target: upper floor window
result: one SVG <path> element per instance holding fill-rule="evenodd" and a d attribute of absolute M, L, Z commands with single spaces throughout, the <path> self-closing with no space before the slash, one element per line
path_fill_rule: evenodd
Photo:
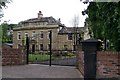
<path fill-rule="evenodd" d="M 32 34 L 32 39 L 35 39 L 35 31 L 33 31 Z"/>
<path fill-rule="evenodd" d="M 21 38 L 21 32 L 18 32 L 17 35 L 17 39 L 20 40 Z"/>
<path fill-rule="evenodd" d="M 72 33 L 69 33 L 68 36 L 68 40 L 72 40 Z"/>
<path fill-rule="evenodd" d="M 51 35 L 50 36 L 50 32 L 49 30 L 47 37 L 48 35 L 48 39 L 50 39 Z"/>
<path fill-rule="evenodd" d="M 28 32 L 25 32 L 25 37 L 28 37 Z"/>
<path fill-rule="evenodd" d="M 43 36 L 43 31 L 41 31 L 40 34 L 40 39 L 44 39 L 43 38 L 44 34 Z"/>

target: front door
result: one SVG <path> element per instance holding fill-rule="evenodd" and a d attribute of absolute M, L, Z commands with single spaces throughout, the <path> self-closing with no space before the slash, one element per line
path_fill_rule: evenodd
<path fill-rule="evenodd" d="M 35 44 L 32 44 L 32 51 L 34 54 L 35 50 Z"/>

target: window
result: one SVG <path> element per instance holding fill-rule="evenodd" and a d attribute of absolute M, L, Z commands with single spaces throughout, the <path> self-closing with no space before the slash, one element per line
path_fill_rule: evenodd
<path fill-rule="evenodd" d="M 25 37 L 28 37 L 28 32 L 25 32 Z"/>
<path fill-rule="evenodd" d="M 35 52 L 35 44 L 32 44 L 32 52 Z"/>
<path fill-rule="evenodd" d="M 50 50 L 50 44 L 48 44 L 48 50 Z"/>
<path fill-rule="evenodd" d="M 50 39 L 50 32 L 48 32 L 48 39 Z"/>
<path fill-rule="evenodd" d="M 68 40 L 72 40 L 72 33 L 69 33 L 68 36 Z"/>
<path fill-rule="evenodd" d="M 66 45 L 64 45 L 64 50 L 67 50 L 68 48 L 68 46 Z"/>
<path fill-rule="evenodd" d="M 20 44 L 19 45 L 18 43 L 17 48 L 20 48 Z"/>
<path fill-rule="evenodd" d="M 41 31 L 40 34 L 40 39 L 44 39 L 43 38 L 44 34 L 43 36 L 43 31 Z"/>
<path fill-rule="evenodd" d="M 35 39 L 35 31 L 33 31 L 32 34 L 32 39 Z"/>
<path fill-rule="evenodd" d="M 36 50 L 38 50 L 38 45 L 36 45 Z"/>
<path fill-rule="evenodd" d="M 21 32 L 18 32 L 17 37 L 18 40 L 22 39 L 21 38 Z"/>
<path fill-rule="evenodd" d="M 40 44 L 40 50 L 43 50 L 43 44 Z"/>

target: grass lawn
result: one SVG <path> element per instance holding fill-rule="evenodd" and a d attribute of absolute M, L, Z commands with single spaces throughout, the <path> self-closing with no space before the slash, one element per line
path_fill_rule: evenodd
<path fill-rule="evenodd" d="M 41 55 L 43 54 L 29 54 L 29 61 L 46 61 L 50 59 L 50 55 L 45 54 Z"/>
<path fill-rule="evenodd" d="M 50 59 L 50 55 L 46 54 L 29 54 L 29 61 L 33 62 L 36 61 L 49 61 Z M 54 59 L 65 58 L 63 57 L 68 58 L 76 57 L 75 54 L 69 54 L 65 55 L 56 57 L 52 55 L 52 60 Z"/>

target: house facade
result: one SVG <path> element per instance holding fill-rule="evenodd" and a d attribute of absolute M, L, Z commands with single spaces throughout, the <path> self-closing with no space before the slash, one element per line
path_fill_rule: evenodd
<path fill-rule="evenodd" d="M 82 35 L 84 32 L 84 27 L 66 27 L 63 23 L 62 25 L 60 19 L 56 20 L 55 18 L 51 17 L 43 17 L 43 15 L 41 11 L 39 11 L 38 16 L 37 18 L 27 19 L 29 20 L 21 21 L 18 25 L 18 27 L 14 28 L 13 29 L 13 48 L 18 48 L 23 45 L 25 45 L 26 37 L 28 36 L 30 40 L 30 49 L 33 51 L 39 50 L 42 51 L 49 50 L 50 46 L 50 30 L 52 33 L 52 50 L 74 50 L 74 46 L 77 44 L 78 38 L 79 40 L 83 38 Z"/>

